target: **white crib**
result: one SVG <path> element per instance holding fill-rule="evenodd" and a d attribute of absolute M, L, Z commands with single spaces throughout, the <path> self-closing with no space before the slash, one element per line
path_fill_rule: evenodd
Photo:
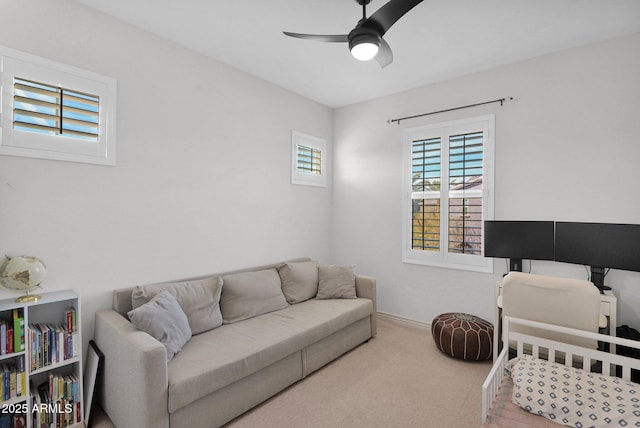
<path fill-rule="evenodd" d="M 564 366 L 578 374 L 582 369 L 584 378 L 598 366 L 597 373 L 606 376 L 616 376 L 616 372 L 623 381 L 630 381 L 632 369 L 640 370 L 640 360 L 624 356 L 547 339 L 513 331 L 512 327 L 517 326 L 534 328 L 538 331 L 554 332 L 576 337 L 590 339 L 605 343 L 625 346 L 631 348 L 640 349 L 640 342 L 563 327 L 515 318 L 505 317 L 503 321 L 504 343 L 509 343 L 516 351 L 517 356 L 528 355 L 542 361 L 541 364 L 555 363 Z M 507 383 L 506 378 L 510 375 L 505 373 L 509 360 L 509 347 L 505 346 L 495 362 L 483 385 L 482 414 L 482 422 L 484 427 L 503 426 L 499 420 L 500 416 L 491 411 L 499 407 L 496 400 L 510 400 L 510 395 L 499 394 L 500 387 Z M 518 408 L 526 418 L 540 418 L 542 417 Z M 633 412 L 640 421 L 640 410 Z M 640 390 L 640 384 L 631 384 L 639 387 L 634 389 Z M 633 399 L 633 406 L 639 400 Z M 547 384 L 551 381 L 544 379 Z M 612 379 L 616 382 L 620 379 Z M 639 403 L 636 408 L 640 409 Z"/>

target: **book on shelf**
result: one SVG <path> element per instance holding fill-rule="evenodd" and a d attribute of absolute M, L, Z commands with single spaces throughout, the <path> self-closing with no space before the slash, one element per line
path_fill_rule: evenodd
<path fill-rule="evenodd" d="M 3 393 L 2 397 L 3 401 L 7 401 L 7 400 L 11 399 L 10 393 L 11 393 L 9 382 L 10 382 L 10 374 L 8 365 L 4 362 L 2 365 L 2 387 Z"/>
<path fill-rule="evenodd" d="M 25 351 L 24 320 L 23 311 L 19 308 L 15 308 L 8 313 L 12 315 L 11 319 L 0 319 L 0 355 L 12 354 L 13 353 Z"/>
<path fill-rule="evenodd" d="M 0 417 L 0 428 L 27 428 L 26 419 L 26 415 L 22 414 L 9 414 L 3 413 Z"/>
<path fill-rule="evenodd" d="M 15 415 L 12 415 L 12 428 L 26 428 L 27 426 L 27 422 L 26 415 L 24 414 L 19 414 Z"/>
<path fill-rule="evenodd" d="M 25 395 L 26 391 L 26 375 L 23 358 L 16 358 L 15 364 L 3 363 L 0 367 L 0 401 L 5 401 Z"/>
<path fill-rule="evenodd" d="M 15 366 L 9 368 L 9 398 L 13 398 L 17 397 L 17 375 Z"/>
<path fill-rule="evenodd" d="M 64 313 L 67 325 L 67 330 L 69 334 L 77 333 L 77 317 L 76 310 L 74 307 L 70 307 L 65 310 Z"/>
<path fill-rule="evenodd" d="M 6 350 L 6 354 L 10 354 L 14 352 L 14 331 L 12 327 L 8 327 L 7 329 Z"/>
<path fill-rule="evenodd" d="M 74 374 L 64 375 L 57 373 L 50 373 L 45 381 L 39 384 L 37 388 L 31 387 L 32 394 L 31 401 L 35 410 L 32 416 L 32 423 L 33 427 L 67 427 L 82 421 L 80 407 L 81 406 L 78 391 L 78 379 Z"/>
<path fill-rule="evenodd" d="M 6 349 L 7 329 L 7 325 L 5 321 L 0 322 L 0 352 L 2 355 L 6 354 Z"/>
<path fill-rule="evenodd" d="M 19 357 L 17 360 L 16 372 L 17 370 L 17 385 L 16 389 L 18 397 L 22 396 L 26 394 L 26 380 L 27 376 L 26 375 L 24 359 Z"/>
<path fill-rule="evenodd" d="M 0 354 L 3 355 L 13 353 L 13 325 L 8 323 L 4 320 L 0 320 Z"/>
<path fill-rule="evenodd" d="M 29 359 L 32 371 L 54 364 L 59 363 L 79 355 L 80 348 L 79 337 L 77 326 L 76 312 L 74 308 L 69 308 L 64 311 L 64 322 L 57 325 L 45 323 L 30 323 L 28 327 L 29 347 Z"/>
<path fill-rule="evenodd" d="M 25 341 L 24 320 L 24 316 L 21 308 L 13 308 L 13 348 L 14 352 L 21 352 L 25 350 Z"/>

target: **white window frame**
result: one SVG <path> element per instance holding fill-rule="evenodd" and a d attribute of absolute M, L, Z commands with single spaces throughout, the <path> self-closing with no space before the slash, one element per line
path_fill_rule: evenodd
<path fill-rule="evenodd" d="M 0 46 L 0 155 L 6 155 L 108 165 L 116 165 L 116 80 L 112 78 L 44 58 Z M 13 111 L 14 81 L 16 77 L 98 96 L 100 96 L 98 137 L 97 141 L 88 141 L 61 135 L 51 135 L 13 129 Z"/>
<path fill-rule="evenodd" d="M 487 115 L 406 129 L 403 133 L 403 177 L 402 262 L 408 263 L 488 273 L 493 273 L 493 259 L 484 257 L 484 247 L 481 255 L 448 253 L 448 226 L 449 170 L 449 136 L 481 131 L 483 132 L 483 186 L 482 227 L 484 227 L 484 221 L 493 219 L 494 203 L 493 199 L 494 179 L 495 129 L 495 114 Z M 427 251 L 412 248 L 412 145 L 414 141 L 424 140 L 439 137 L 441 142 L 441 188 L 439 193 L 440 197 L 441 216 L 440 223 L 440 251 Z M 484 230 L 482 234 L 484 241 Z"/>
<path fill-rule="evenodd" d="M 327 177 L 327 163 L 326 140 L 293 130 L 291 136 L 291 183 L 297 185 L 303 185 L 321 187 L 326 187 Z M 307 147 L 316 150 L 320 152 L 320 173 L 314 173 L 303 171 L 298 168 L 298 153 L 300 147 Z"/>

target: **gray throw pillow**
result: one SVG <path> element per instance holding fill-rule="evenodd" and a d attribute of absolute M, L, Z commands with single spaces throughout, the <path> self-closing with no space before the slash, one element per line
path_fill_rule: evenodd
<path fill-rule="evenodd" d="M 355 274 L 353 265 L 330 265 L 322 266 L 319 266 L 319 280 L 318 291 L 316 299 L 349 298 L 356 298 Z"/>
<path fill-rule="evenodd" d="M 288 303 L 293 304 L 307 300 L 313 297 L 317 294 L 318 286 L 318 269 L 319 263 L 316 261 L 307 261 L 305 262 L 296 262 L 286 263 L 278 268 L 278 272 L 280 276 L 282 284 L 282 290 Z"/>
<path fill-rule="evenodd" d="M 198 334 L 219 327 L 223 321 L 219 305 L 222 288 L 222 279 L 218 277 L 206 278 L 207 279 L 170 283 L 154 284 L 136 287 L 132 294 L 132 305 L 134 309 L 148 302 L 161 291 L 165 290 L 173 295 L 187 317 L 192 334 Z"/>
<path fill-rule="evenodd" d="M 225 325 L 270 312 L 285 308 L 288 304 L 282 291 L 280 278 L 275 268 L 266 270 L 254 271 L 228 275 L 223 277 L 223 289 L 220 304 Z"/>
<path fill-rule="evenodd" d="M 168 291 L 164 290 L 157 294 L 147 303 L 139 307 L 128 312 L 128 316 L 132 323 L 136 328 L 149 334 L 162 343 L 165 347 L 167 351 L 167 363 L 173 358 L 191 338 L 191 332 L 187 318 L 174 297 Z"/>

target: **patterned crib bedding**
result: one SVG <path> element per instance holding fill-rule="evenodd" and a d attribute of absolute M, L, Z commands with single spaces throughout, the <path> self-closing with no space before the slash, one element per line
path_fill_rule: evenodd
<path fill-rule="evenodd" d="M 503 379 L 491 408 L 488 412 L 486 421 L 482 424 L 481 428 L 559 428 L 564 426 L 543 417 L 526 411 L 512 402 L 512 396 L 513 384 L 512 379 L 506 375 Z"/>
<path fill-rule="evenodd" d="M 539 415 L 557 423 L 577 427 L 640 427 L 640 384 L 625 381 L 621 379 L 596 373 L 592 373 L 525 355 L 510 361 L 510 369 L 513 382 L 512 402 L 531 413 Z"/>

